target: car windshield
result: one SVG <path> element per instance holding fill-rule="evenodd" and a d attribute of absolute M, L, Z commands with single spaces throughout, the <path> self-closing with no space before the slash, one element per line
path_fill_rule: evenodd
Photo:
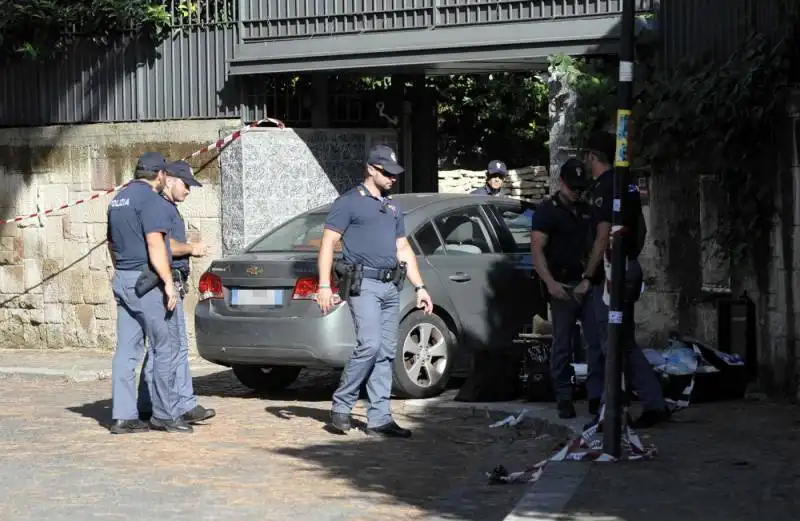
<path fill-rule="evenodd" d="M 283 252 L 292 251 L 318 251 L 320 247 L 324 224 L 328 213 L 310 213 L 301 215 L 286 222 L 254 242 L 247 251 L 253 253 Z M 341 249 L 340 240 L 335 246 L 336 252 Z"/>

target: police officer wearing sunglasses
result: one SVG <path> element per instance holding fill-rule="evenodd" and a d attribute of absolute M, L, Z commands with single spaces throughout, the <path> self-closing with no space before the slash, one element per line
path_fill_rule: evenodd
<path fill-rule="evenodd" d="M 345 434 L 351 429 L 350 414 L 357 401 L 362 384 L 366 382 L 369 404 L 367 412 L 367 435 L 406 438 L 411 437 L 411 431 L 401 427 L 394 421 L 390 408 L 390 396 L 392 385 L 392 367 L 395 356 L 400 316 L 399 290 L 406 275 L 415 290 L 417 307 L 430 314 L 433 308 L 431 298 L 426 290 L 412 249 L 407 239 L 402 211 L 389 195 L 398 175 L 404 172 L 391 148 L 383 144 L 372 148 L 369 154 L 362 183 L 339 197 L 333 204 L 325 223 L 318 261 L 319 281 L 317 301 L 324 315 L 338 303 L 331 289 L 331 275 L 334 268 L 334 247 L 339 240 L 342 244 L 342 258 L 337 265 L 350 274 L 348 288 L 338 288 L 342 298 L 346 299 L 354 321 L 357 343 L 333 397 L 331 425 L 338 433 Z"/>

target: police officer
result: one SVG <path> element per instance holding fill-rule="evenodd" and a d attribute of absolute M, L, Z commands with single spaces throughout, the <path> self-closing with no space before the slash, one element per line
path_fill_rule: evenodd
<path fill-rule="evenodd" d="M 670 416 L 657 377 L 635 339 L 635 322 L 634 309 L 641 292 L 643 273 L 638 258 L 643 248 L 646 230 L 638 186 L 629 179 L 625 179 L 622 245 L 627 263 L 622 326 L 620 340 L 631 382 L 643 404 L 643 414 L 631 425 L 636 428 L 645 428 L 667 420 Z M 602 297 L 605 281 L 603 265 L 603 256 L 608 248 L 613 211 L 614 187 L 614 171 L 611 165 L 616 146 L 614 136 L 608 133 L 598 132 L 589 137 L 584 154 L 584 161 L 594 180 L 594 185 L 590 196 L 591 202 L 595 209 L 595 242 L 587 271 L 596 285 L 593 291 L 593 300 L 604 341 L 607 325 L 608 308 Z M 597 413 L 599 399 L 595 403 L 593 414 Z"/>
<path fill-rule="evenodd" d="M 184 161 L 176 161 L 167 166 L 166 186 L 161 195 L 168 201 L 171 214 L 169 241 L 173 259 L 171 266 L 173 278 L 181 289 L 178 301 L 170 323 L 170 329 L 173 342 L 180 346 L 177 363 L 177 373 L 175 379 L 176 391 L 179 399 L 177 412 L 187 423 L 193 424 L 213 418 L 216 414 L 214 409 L 206 408 L 198 404 L 193 391 L 192 379 L 188 356 L 188 342 L 183 304 L 183 299 L 190 271 L 189 257 L 203 257 L 207 252 L 208 248 L 203 242 L 187 243 L 185 223 L 176 205 L 182 202 L 189 196 L 191 187 L 202 187 L 201 183 L 195 179 L 190 165 Z M 153 360 L 148 353 L 145 358 L 144 368 L 141 374 L 139 390 L 139 403 L 140 419 L 149 418 L 151 409 L 150 390 L 152 383 Z"/>
<path fill-rule="evenodd" d="M 392 366 L 398 342 L 399 314 L 399 292 L 397 286 L 399 263 L 405 263 L 408 279 L 414 287 L 417 307 L 431 314 L 433 305 L 420 274 L 415 255 L 406 237 L 402 211 L 388 195 L 397 178 L 404 170 L 397 162 L 394 151 L 386 145 L 377 145 L 370 150 L 362 183 L 339 197 L 333 204 L 326 220 L 318 259 L 319 281 L 317 300 L 323 314 L 328 313 L 336 304 L 331 288 L 334 244 L 341 239 L 343 262 L 361 272 L 361 286 L 345 296 L 353 317 L 358 344 L 343 372 L 339 386 L 333 396 L 331 425 L 338 433 L 347 433 L 351 428 L 350 413 L 357 401 L 362 384 L 366 381 L 369 403 L 366 434 L 388 437 L 409 438 L 412 432 L 397 425 L 392 417 L 389 403 L 392 384 Z"/>
<path fill-rule="evenodd" d="M 552 321 L 552 342 L 550 367 L 557 403 L 559 418 L 575 418 L 571 364 L 572 360 L 576 320 L 580 320 L 588 343 L 599 342 L 599 333 L 594 315 L 595 309 L 587 298 L 586 292 L 581 293 L 576 290 L 583 285 L 585 267 L 592 244 L 592 207 L 582 200 L 583 192 L 587 189 L 589 179 L 582 162 L 572 157 L 560 169 L 559 191 L 538 207 L 532 218 L 532 255 L 536 271 L 549 292 Z"/>
<path fill-rule="evenodd" d="M 149 152 L 142 155 L 137 163 L 133 181 L 109 202 L 107 236 L 115 270 L 112 286 L 117 304 L 117 347 L 112 363 L 112 433 L 119 434 L 147 431 L 149 425 L 139 419 L 136 404 L 136 369 L 143 356 L 142 334 L 146 335 L 153 359 L 152 398 L 153 412 L 149 427 L 170 432 L 191 432 L 192 428 L 177 415 L 178 397 L 174 390 L 175 364 L 178 345 L 173 342 L 170 333 L 169 322 L 178 302 L 178 295 L 170 267 L 171 255 L 167 238 L 171 224 L 170 206 L 159 194 L 165 187 L 167 163 L 160 153 Z"/>
<path fill-rule="evenodd" d="M 477 195 L 505 196 L 507 195 L 503 187 L 503 183 L 507 174 L 507 169 L 504 162 L 497 160 L 492 160 L 488 165 L 486 175 L 486 184 L 482 187 L 475 189 L 470 194 Z"/>

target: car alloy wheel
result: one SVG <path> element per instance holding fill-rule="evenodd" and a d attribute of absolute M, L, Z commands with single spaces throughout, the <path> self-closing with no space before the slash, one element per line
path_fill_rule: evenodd
<path fill-rule="evenodd" d="M 415 384 L 421 387 L 430 387 L 436 385 L 444 375 L 448 366 L 447 333 L 439 329 L 435 324 L 423 322 L 415 325 L 408 333 L 403 342 L 403 363 L 409 379 Z"/>

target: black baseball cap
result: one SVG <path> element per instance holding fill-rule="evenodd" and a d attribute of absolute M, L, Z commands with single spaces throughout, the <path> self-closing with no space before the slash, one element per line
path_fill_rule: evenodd
<path fill-rule="evenodd" d="M 581 161 L 576 158 L 570 158 L 560 167 L 560 179 L 572 190 L 585 190 L 588 186 L 588 179 L 585 167 L 582 161 Z"/>
<path fill-rule="evenodd" d="M 157 172 L 161 170 L 167 170 L 167 164 L 166 160 L 162 154 L 158 152 L 146 152 L 139 157 L 136 166 L 136 170 L 138 171 Z"/>
<path fill-rule="evenodd" d="M 507 168 L 504 162 L 497 160 L 491 160 L 487 167 L 487 177 L 498 176 L 503 176 L 507 175 Z"/>
<path fill-rule="evenodd" d="M 600 152 L 604 154 L 609 162 L 613 164 L 616 151 L 616 139 L 614 134 L 602 131 L 598 131 L 591 134 L 584 148 L 586 152 L 595 151 Z"/>
<path fill-rule="evenodd" d="M 178 160 L 167 165 L 167 175 L 180 179 L 189 187 L 202 187 L 202 184 L 192 175 L 191 166 L 186 161 Z"/>
<path fill-rule="evenodd" d="M 393 149 L 386 145 L 375 145 L 370 151 L 367 160 L 367 164 L 382 168 L 387 174 L 394 175 L 398 175 L 404 173 L 404 169 L 397 161 L 397 157 Z"/>

